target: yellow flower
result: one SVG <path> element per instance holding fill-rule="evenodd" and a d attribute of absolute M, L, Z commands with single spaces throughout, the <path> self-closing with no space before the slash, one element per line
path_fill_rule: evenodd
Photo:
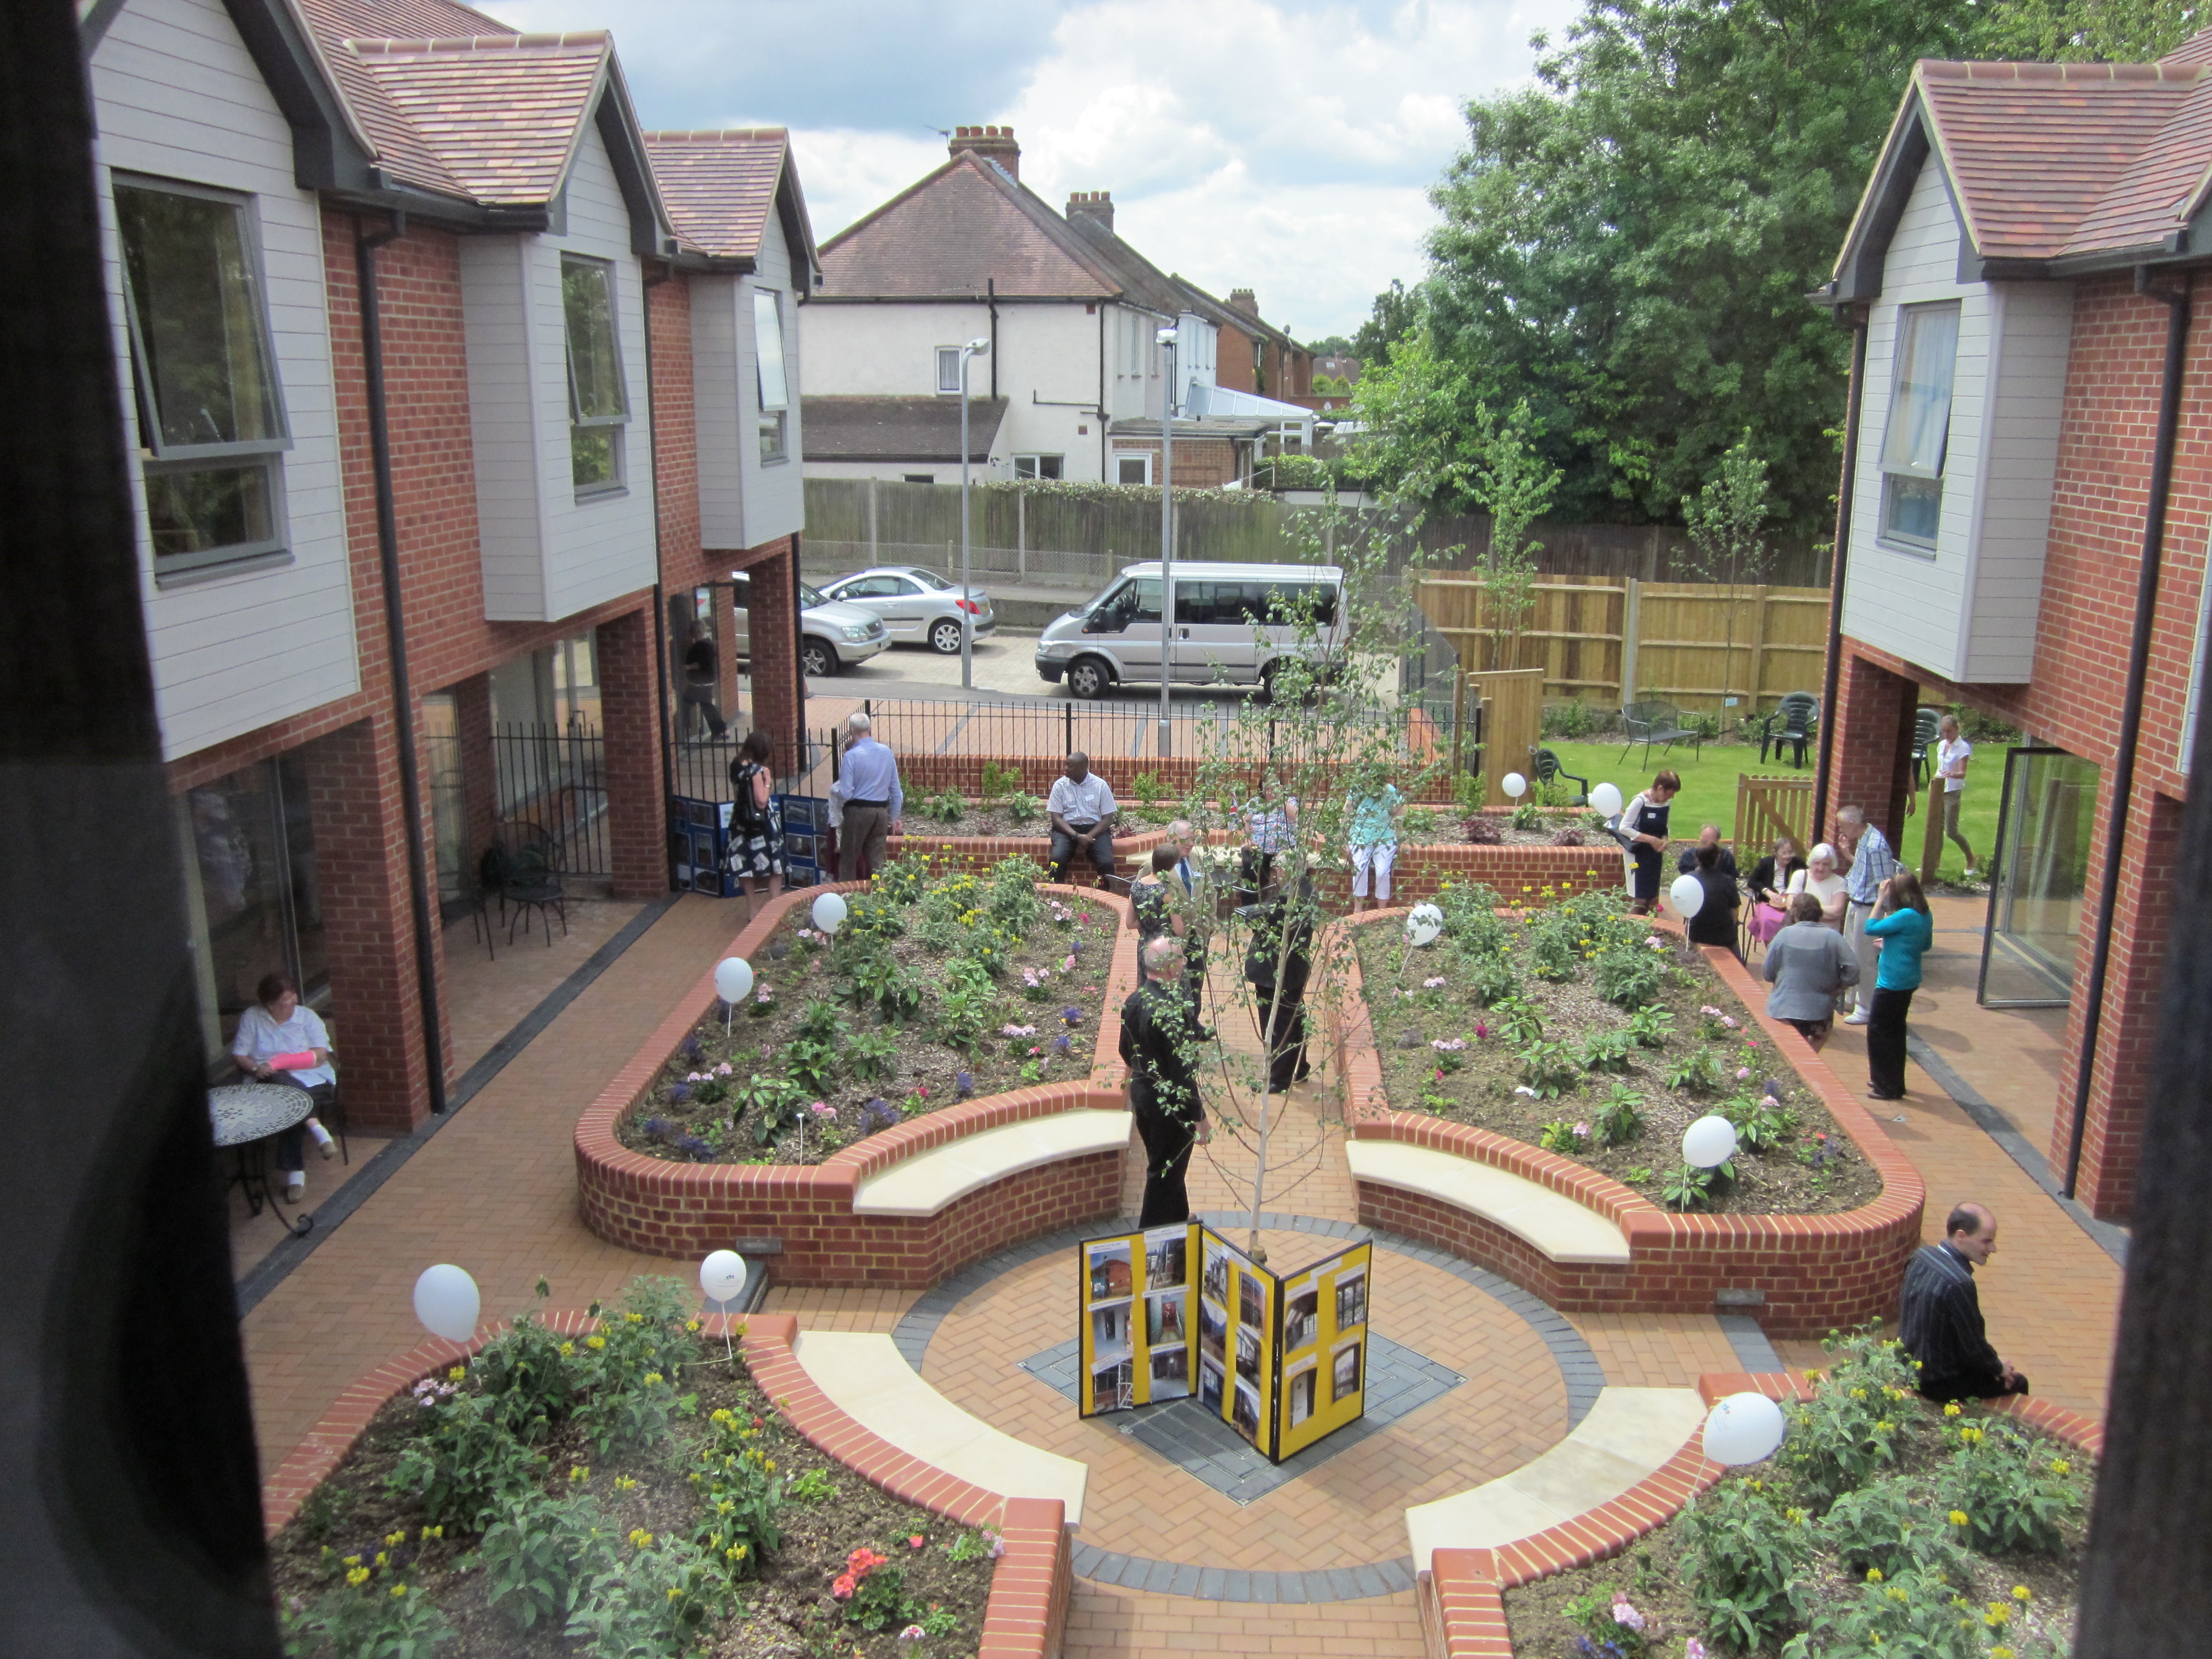
<path fill-rule="evenodd" d="M 395 1547 L 404 1542 L 404 1533 L 403 1529 L 386 1535 L 384 1541 L 389 1547 Z"/>
<path fill-rule="evenodd" d="M 702 1322 L 695 1317 L 686 1322 L 685 1328 L 688 1332 L 695 1334 L 702 1329 Z"/>
<path fill-rule="evenodd" d="M 357 1554 L 352 1554 L 343 1558 L 343 1564 L 349 1567 L 360 1565 L 362 1557 Z"/>
<path fill-rule="evenodd" d="M 678 1599 L 681 1593 L 677 1587 L 670 1587 L 666 1591 L 667 1599 L 672 1602 Z"/>
<path fill-rule="evenodd" d="M 345 1577 L 348 1585 L 357 1588 L 367 1582 L 370 1576 L 369 1569 L 357 1566 L 349 1570 Z"/>
<path fill-rule="evenodd" d="M 748 1552 L 747 1546 L 740 1543 L 732 1546 L 724 1552 L 726 1559 L 734 1561 L 744 1559 Z"/>
<path fill-rule="evenodd" d="M 625 1322 L 634 1324 L 643 1323 L 643 1316 L 635 1311 L 625 1312 L 623 1316 Z"/>
<path fill-rule="evenodd" d="M 595 1334 L 586 1339 L 586 1346 L 594 1351 L 603 1350 L 606 1344 L 604 1337 Z"/>
<path fill-rule="evenodd" d="M 385 1552 L 380 1551 L 374 1558 L 374 1565 L 379 1568 L 382 1568 L 389 1565 L 388 1554 Z"/>
<path fill-rule="evenodd" d="M 569 1341 L 563 1341 L 559 1346 L 559 1352 L 562 1358 L 573 1357 L 574 1351 L 574 1342 Z"/>
<path fill-rule="evenodd" d="M 2032 1599 L 2032 1593 L 2027 1586 L 2021 1584 L 2014 1586 L 2010 1593 L 2014 1600 L 2024 1603 Z"/>
<path fill-rule="evenodd" d="M 1943 1415 L 1948 1418 L 1954 1418 L 1961 1415 L 1961 1407 L 1955 1401 L 1945 1405 L 1943 1408 Z"/>
<path fill-rule="evenodd" d="M 582 1481 L 588 1479 L 590 1472 L 587 1466 L 578 1465 L 572 1467 L 568 1478 L 573 1481 Z"/>
<path fill-rule="evenodd" d="M 1893 1586 L 1886 1590 L 1885 1594 L 1888 1598 L 1899 1602 L 1906 1601 L 1909 1598 L 1906 1591 L 1901 1588 Z"/>
<path fill-rule="evenodd" d="M 1884 1576 L 1879 1568 L 1869 1568 L 1866 1577 L 1866 1581 L 1871 1583 L 1881 1583 Z"/>
<path fill-rule="evenodd" d="M 2014 1650 L 2008 1646 L 1997 1645 L 1990 1648 L 1988 1651 L 1987 1659 L 2014 1659 Z"/>
<path fill-rule="evenodd" d="M 465 1365 L 456 1365 L 449 1369 L 447 1377 L 450 1382 L 458 1382 L 465 1379 L 467 1371 Z"/>
<path fill-rule="evenodd" d="M 1991 1601 L 1984 1616 L 1984 1623 L 1993 1628 L 2000 1627 L 2009 1622 L 2013 1613 L 2010 1607 L 2002 1601 Z"/>
<path fill-rule="evenodd" d="M 642 1380 L 645 1386 L 654 1386 L 663 1383 L 665 1379 L 661 1373 L 654 1371 L 647 1373 Z"/>
<path fill-rule="evenodd" d="M 636 1548 L 642 1549 L 650 1546 L 653 1541 L 653 1534 L 641 1528 L 634 1528 L 629 1535 L 629 1541 Z"/>
<path fill-rule="evenodd" d="M 442 1539 L 443 1532 L 442 1525 L 433 1527 L 425 1525 L 422 1529 L 421 1537 L 424 1541 L 433 1539 Z"/>
<path fill-rule="evenodd" d="M 404 1598 L 408 1593 L 408 1587 L 404 1584 L 397 1584 L 392 1587 L 391 1593 L 394 1598 Z"/>
<path fill-rule="evenodd" d="M 637 1486 L 638 1481 L 628 1476 L 617 1476 L 613 1484 L 617 1491 L 627 1491 L 633 1490 Z"/>
<path fill-rule="evenodd" d="M 1949 1513 L 1948 1518 L 1951 1525 L 1964 1526 L 1969 1524 L 1970 1518 L 1966 1512 L 1961 1510 L 1954 1509 Z"/>
<path fill-rule="evenodd" d="M 2070 1462 L 2063 1458 L 2051 1461 L 2050 1465 L 2051 1472 L 2063 1476 L 2070 1473 Z"/>

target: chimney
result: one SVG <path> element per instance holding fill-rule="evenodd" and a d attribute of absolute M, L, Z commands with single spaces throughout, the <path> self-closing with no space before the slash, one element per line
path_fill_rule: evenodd
<path fill-rule="evenodd" d="M 1068 198 L 1066 216 L 1071 221 L 1083 220 L 1093 224 L 1110 234 L 1114 228 L 1114 210 L 1109 191 L 1073 191 Z"/>
<path fill-rule="evenodd" d="M 949 151 L 955 158 L 963 151 L 973 151 L 980 159 L 998 163 L 1010 177 L 1018 179 L 1019 149 L 1012 126 L 963 126 L 957 127 L 949 143 Z"/>
<path fill-rule="evenodd" d="M 1226 302 L 1230 307 L 1255 319 L 1260 315 L 1254 291 L 1247 287 L 1231 289 Z"/>

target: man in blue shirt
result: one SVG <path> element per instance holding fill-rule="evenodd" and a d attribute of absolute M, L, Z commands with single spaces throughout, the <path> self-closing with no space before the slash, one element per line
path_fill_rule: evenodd
<path fill-rule="evenodd" d="M 847 743 L 837 781 L 831 786 L 831 795 L 842 805 L 839 841 L 839 879 L 846 881 L 858 880 L 860 860 L 866 858 L 871 875 L 887 863 L 887 837 L 902 830 L 903 800 L 896 762 L 891 751 L 872 738 L 872 720 L 866 714 L 856 712 L 847 718 Z"/>
<path fill-rule="evenodd" d="M 1861 967 L 1860 981 L 1854 992 L 1854 1008 L 1844 1023 L 1862 1027 L 1869 1022 L 1875 985 L 1880 943 L 1865 933 L 1865 926 L 1880 898 L 1881 886 L 1900 866 L 1881 830 L 1868 823 L 1862 807 L 1846 805 L 1837 814 L 1836 849 L 1844 869 L 1847 902 L 1844 921 L 1845 940 Z"/>

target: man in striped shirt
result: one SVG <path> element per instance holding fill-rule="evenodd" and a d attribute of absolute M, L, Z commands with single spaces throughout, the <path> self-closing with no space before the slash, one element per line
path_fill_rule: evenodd
<path fill-rule="evenodd" d="M 1866 934 L 1865 925 L 1881 896 L 1881 884 L 1900 867 L 1893 852 L 1881 830 L 1867 822 L 1863 808 L 1847 805 L 1838 811 L 1836 845 L 1840 861 L 1844 862 L 1847 902 L 1844 927 L 1845 940 L 1862 969 L 1859 985 L 1854 993 L 1854 1006 L 1844 1024 L 1862 1027 L 1869 1022 L 1876 976 L 1879 940 Z"/>

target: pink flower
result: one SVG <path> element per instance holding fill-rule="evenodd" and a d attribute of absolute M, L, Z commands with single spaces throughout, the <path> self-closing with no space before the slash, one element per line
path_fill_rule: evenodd
<path fill-rule="evenodd" d="M 1423 988 L 1426 989 L 1435 989 L 1443 988 L 1447 982 L 1444 976 L 1435 976 L 1423 981 Z"/>
<path fill-rule="evenodd" d="M 1690 1638 L 1686 1641 L 1684 1659 L 1707 1659 L 1706 1650 L 1703 1644 L 1695 1638 Z"/>
<path fill-rule="evenodd" d="M 1645 1629 L 1646 1618 L 1629 1603 L 1626 1591 L 1616 1590 L 1613 1595 L 1613 1617 L 1616 1624 L 1639 1633 Z"/>
<path fill-rule="evenodd" d="M 833 1596 L 840 1601 L 848 1600 L 853 1595 L 857 1587 L 857 1582 L 853 1573 L 848 1572 L 838 1577 L 833 1583 Z"/>
<path fill-rule="evenodd" d="M 900 1632 L 896 1639 L 902 1646 L 911 1647 L 919 1646 L 926 1638 L 926 1633 L 921 1626 L 910 1624 Z"/>
<path fill-rule="evenodd" d="M 1003 1538 L 998 1532 L 986 1528 L 983 1534 L 988 1559 L 996 1559 L 1003 1556 L 1005 1547 Z"/>
<path fill-rule="evenodd" d="M 1076 957 L 1071 953 L 1064 958 L 1062 968 L 1063 972 L 1073 972 L 1076 965 Z"/>
<path fill-rule="evenodd" d="M 1587 1139 L 1590 1134 L 1590 1126 L 1586 1122 L 1578 1122 L 1572 1127 L 1572 1133 L 1578 1139 Z"/>
<path fill-rule="evenodd" d="M 928 1091 L 926 1085 L 917 1085 L 916 1093 L 918 1097 L 926 1099 L 928 1096 Z"/>
<path fill-rule="evenodd" d="M 1749 1067 L 1739 1067 L 1735 1074 L 1737 1080 L 1747 1080 L 1752 1076 Z"/>
<path fill-rule="evenodd" d="M 811 1109 L 818 1117 L 827 1119 L 836 1116 L 836 1109 L 824 1102 L 817 1101 L 812 1103 Z"/>
<path fill-rule="evenodd" d="M 1731 1016 L 1724 1015 L 1721 1017 L 1720 1022 L 1723 1027 L 1731 1030 L 1738 1029 L 1738 1022 Z"/>
<path fill-rule="evenodd" d="M 1475 1030 L 1476 1037 L 1480 1040 L 1486 1040 L 1489 1035 L 1488 1030 L 1486 1023 L 1479 1021 Z"/>
<path fill-rule="evenodd" d="M 707 1080 L 705 1074 L 696 1071 L 687 1073 L 686 1081 L 690 1082 L 698 1082 Z"/>
<path fill-rule="evenodd" d="M 714 1074 L 718 1077 L 727 1077 L 733 1074 L 733 1068 L 730 1062 L 726 1061 L 718 1065 L 714 1069 Z"/>
<path fill-rule="evenodd" d="M 917 1551 L 922 1548 L 926 1542 L 926 1536 L 922 1534 L 912 1534 L 908 1537 L 907 1541 L 910 1548 Z"/>

